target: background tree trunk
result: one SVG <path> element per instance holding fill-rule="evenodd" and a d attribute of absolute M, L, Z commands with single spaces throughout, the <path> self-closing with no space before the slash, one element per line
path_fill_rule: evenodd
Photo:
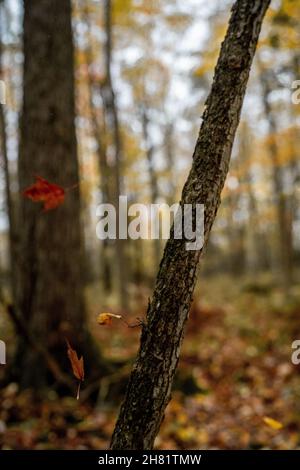
<path fill-rule="evenodd" d="M 247 189 L 247 193 L 249 200 L 249 217 L 248 222 L 245 228 L 245 235 L 248 240 L 247 259 L 247 266 L 250 272 L 255 276 L 260 272 L 270 269 L 271 264 L 268 254 L 268 244 L 266 236 L 261 225 L 261 218 L 258 207 L 258 203 L 255 191 L 253 177 L 251 173 L 251 163 L 253 155 L 253 136 L 249 127 L 249 126 L 245 120 L 240 126 L 239 139 L 239 161 L 243 162 L 242 165 L 247 167 L 246 174 L 244 179 Z"/>
<path fill-rule="evenodd" d="M 164 411 L 170 399 L 172 382 L 177 365 L 183 333 L 191 302 L 196 278 L 196 269 L 202 251 L 186 251 L 185 240 L 175 240 L 172 232 L 165 249 L 157 278 L 153 296 L 147 312 L 147 322 L 143 328 L 140 349 L 129 382 L 126 394 L 113 435 L 111 445 L 112 449 L 151 449 L 163 418 Z M 227 175 L 232 146 L 238 124 L 251 66 L 264 16 L 271 0 L 239 0 L 234 4 L 227 33 L 222 46 L 211 91 L 207 101 L 199 136 L 194 153 L 192 168 L 183 190 L 181 204 L 192 204 L 201 203 L 205 205 L 205 242 L 206 244 L 220 201 L 220 195 Z"/>
<path fill-rule="evenodd" d="M 78 188 L 67 193 L 64 204 L 53 211 L 42 212 L 41 207 L 28 200 L 22 199 L 21 206 L 19 267 L 17 289 L 17 313 L 27 325 L 32 336 L 47 349 L 65 370 L 70 371 L 70 366 L 66 352 L 65 338 L 68 338 L 74 348 L 84 355 L 87 368 L 87 375 L 90 375 L 89 365 L 97 365 L 98 356 L 87 330 L 87 323 L 83 293 L 82 247 L 80 217 L 80 197 Z M 19 165 L 20 190 L 33 183 L 34 175 L 39 175 L 66 188 L 79 183 L 79 174 L 75 133 L 74 76 L 74 66 L 70 0 L 24 0 L 24 88 Z M 45 364 L 37 352 L 24 345 L 24 340 L 20 338 L 15 363 L 15 373 L 22 387 L 39 387 L 48 381 Z"/>
<path fill-rule="evenodd" d="M 168 189 L 167 200 L 169 205 L 173 204 L 175 200 L 176 190 L 176 174 L 174 166 L 174 141 L 173 143 L 174 137 L 173 138 L 174 130 L 174 123 L 171 122 L 166 124 L 165 129 L 165 138 L 164 143 L 165 155 L 166 163 L 168 167 L 169 173 Z"/>
<path fill-rule="evenodd" d="M 104 0 L 104 14 L 105 32 L 106 36 L 104 53 L 105 57 L 105 82 L 102 87 L 102 93 L 105 113 L 107 120 L 106 125 L 107 129 L 112 131 L 112 141 L 114 165 L 114 201 L 115 207 L 118 213 L 119 201 L 119 196 L 123 194 L 122 161 L 122 139 L 119 121 L 118 109 L 117 107 L 111 72 L 112 52 L 112 4 L 111 0 Z M 125 246 L 124 241 L 117 236 L 116 243 L 116 248 L 118 272 L 118 277 L 120 304 L 124 310 L 128 310 L 128 291 L 127 287 L 128 281 L 128 260 L 125 253 Z M 119 229 L 117 220 L 117 234 Z"/>
<path fill-rule="evenodd" d="M 102 111 L 102 119 L 99 118 L 94 100 L 94 92 L 98 90 L 103 102 L 103 108 L 106 106 L 102 92 L 102 83 L 94 79 L 92 72 L 93 59 L 92 40 L 92 28 L 89 11 L 87 7 L 87 2 L 84 2 L 83 9 L 83 19 L 87 27 L 87 45 L 85 50 L 86 54 L 86 60 L 88 67 L 88 71 L 87 78 L 89 90 L 89 106 L 93 135 L 96 143 L 99 169 L 100 175 L 100 188 L 102 197 L 101 202 L 105 204 L 112 200 L 110 187 L 112 179 L 111 168 L 108 163 L 107 146 L 107 129 L 105 123 L 105 118 Z M 112 262 L 110 250 L 111 247 L 108 240 L 103 240 L 100 258 L 101 274 L 105 294 L 111 293 L 113 285 L 113 281 Z"/>
<path fill-rule="evenodd" d="M 6 123 L 4 105 L 0 103 L 0 127 L 1 155 L 3 162 L 5 185 L 5 197 L 6 207 L 9 225 L 9 256 L 10 278 L 11 293 L 12 299 L 15 297 L 15 287 L 16 283 L 15 274 L 15 262 L 17 246 L 17 236 L 15 214 L 13 199 L 11 193 L 11 182 L 9 164 L 7 146 Z M 3 54 L 2 31 L 0 29 L 0 79 L 3 79 Z M 2 18 L 4 15 L 3 8 L 4 10 L 3 0 L 0 3 L 0 12 L 1 16 L 0 21 L 0 26 L 2 23 Z"/>
<path fill-rule="evenodd" d="M 147 160 L 150 185 L 150 190 L 151 204 L 155 204 L 158 203 L 159 192 L 158 185 L 157 176 L 154 163 L 154 153 L 155 149 L 153 145 L 150 140 L 149 131 L 149 119 L 148 115 L 147 104 L 142 103 L 140 106 L 141 112 L 141 117 L 143 132 L 143 137 L 145 148 Z M 161 253 L 161 243 L 160 238 L 156 238 L 158 239 L 153 240 L 153 251 L 154 257 L 155 269 L 157 269 L 159 265 Z"/>
<path fill-rule="evenodd" d="M 293 266 L 292 262 L 293 252 L 293 241 L 292 218 L 289 201 L 284 192 L 284 177 L 280 162 L 278 146 L 276 141 L 276 137 L 278 130 L 275 116 L 270 103 L 270 95 L 272 91 L 272 87 L 267 73 L 263 71 L 260 61 L 258 60 L 260 68 L 260 77 L 262 89 L 262 94 L 265 116 L 267 120 L 269 129 L 269 142 L 268 149 L 272 165 L 273 181 L 273 192 L 276 202 L 277 218 L 276 231 L 278 234 L 278 251 L 279 255 L 278 260 L 279 262 L 280 276 L 284 289 L 288 294 L 293 278 Z M 275 76 L 272 80 L 275 81 Z"/>

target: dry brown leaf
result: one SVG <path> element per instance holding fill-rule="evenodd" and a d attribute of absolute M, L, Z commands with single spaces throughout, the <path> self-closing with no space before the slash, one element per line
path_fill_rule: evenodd
<path fill-rule="evenodd" d="M 79 399 L 80 387 L 81 382 L 84 381 L 84 366 L 83 357 L 78 357 L 77 353 L 71 346 L 68 340 L 66 340 L 67 346 L 68 347 L 67 352 L 69 359 L 71 363 L 72 369 L 74 375 L 79 381 L 79 383 L 77 393 L 77 400 Z"/>

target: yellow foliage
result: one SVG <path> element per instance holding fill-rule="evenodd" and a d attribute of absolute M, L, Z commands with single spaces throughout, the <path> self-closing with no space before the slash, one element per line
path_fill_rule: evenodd
<path fill-rule="evenodd" d="M 280 422 L 272 418 L 266 416 L 262 418 L 265 424 L 274 430 L 279 430 L 283 428 L 283 424 Z"/>

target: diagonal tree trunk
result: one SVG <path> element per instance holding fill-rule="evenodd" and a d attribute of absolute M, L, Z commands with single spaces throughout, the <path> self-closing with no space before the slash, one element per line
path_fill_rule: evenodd
<path fill-rule="evenodd" d="M 196 251 L 186 251 L 185 240 L 174 240 L 173 231 L 166 245 L 157 278 L 153 296 L 147 312 L 147 322 L 143 327 L 140 349 L 129 382 L 126 394 L 113 435 L 111 445 L 111 449 L 151 449 L 163 418 L 164 411 L 170 399 L 173 378 L 177 366 L 184 329 L 192 298 L 196 277 L 196 270 L 202 250 Z M 192 204 L 201 203 L 205 205 L 205 243 L 206 243 L 220 203 L 220 196 L 228 170 L 233 142 L 238 124 L 251 66 L 264 16 L 271 0 L 237 0 L 233 7 L 228 29 L 217 64 L 211 92 L 208 98 L 199 135 L 194 154 L 192 168 L 182 192 L 181 204 Z"/>

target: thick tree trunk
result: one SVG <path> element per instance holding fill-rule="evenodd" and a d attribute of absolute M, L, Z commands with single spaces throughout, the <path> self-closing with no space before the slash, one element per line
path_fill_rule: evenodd
<path fill-rule="evenodd" d="M 178 361 L 185 323 L 187 319 L 196 279 L 196 269 L 202 251 L 186 251 L 185 240 L 175 240 L 172 232 L 166 246 L 160 267 L 152 300 L 147 311 L 147 322 L 143 328 L 139 353 L 130 378 L 126 394 L 111 442 L 112 449 L 151 449 L 163 418 L 164 411 L 170 399 L 172 382 Z M 271 0 L 238 0 L 234 5 L 226 37 L 222 45 L 211 92 L 207 101 L 199 136 L 194 153 L 192 168 L 183 190 L 181 204 L 192 204 L 201 203 L 205 205 L 205 242 L 206 244 L 220 201 L 220 196 L 228 170 L 232 146 L 238 123 L 249 74 L 264 15 Z"/>
<path fill-rule="evenodd" d="M 67 193 L 64 204 L 52 211 L 42 212 L 41 207 L 22 197 L 20 231 L 21 243 L 19 257 L 17 293 L 18 300 L 17 313 L 27 325 L 32 337 L 51 353 L 63 369 L 71 373 L 66 351 L 65 338 L 80 352 L 84 354 L 89 376 L 89 365 L 98 364 L 98 355 L 88 333 L 83 294 L 82 247 L 80 219 L 80 197 L 78 188 Z M 19 166 L 20 190 L 33 183 L 34 175 L 39 175 L 64 187 L 79 184 L 79 175 L 75 132 L 74 77 L 74 64 L 71 19 L 71 0 L 24 0 L 24 87 Z M 40 387 L 49 380 L 43 358 L 20 339 L 15 362 L 15 373 L 22 386 Z"/>

